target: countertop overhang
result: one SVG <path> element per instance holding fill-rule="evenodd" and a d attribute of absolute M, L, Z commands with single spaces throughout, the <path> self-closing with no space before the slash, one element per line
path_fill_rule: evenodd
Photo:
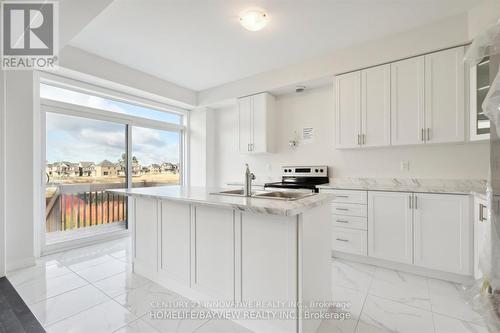
<path fill-rule="evenodd" d="M 135 197 L 151 198 L 161 200 L 167 200 L 211 206 L 230 208 L 242 211 L 273 215 L 288 216 L 292 216 L 300 214 L 312 208 L 326 204 L 332 200 L 333 194 L 320 193 L 297 200 L 288 200 L 268 199 L 249 197 L 230 196 L 213 194 L 228 189 L 218 188 L 190 187 L 178 186 L 160 186 L 158 187 L 146 187 L 127 189 L 110 189 L 108 192 L 120 194 Z"/>

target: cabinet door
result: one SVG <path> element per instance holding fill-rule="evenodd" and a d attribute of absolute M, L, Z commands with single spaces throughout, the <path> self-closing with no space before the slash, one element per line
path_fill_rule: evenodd
<path fill-rule="evenodd" d="M 251 97 L 244 97 L 238 99 L 239 118 L 239 149 L 240 153 L 246 153 L 250 152 L 251 137 L 252 129 L 251 130 L 252 122 L 252 102 Z"/>
<path fill-rule="evenodd" d="M 361 121 L 362 145 L 367 147 L 382 146 L 386 146 L 390 145 L 390 133 L 391 135 L 390 122 L 390 65 L 384 65 L 361 71 Z"/>
<path fill-rule="evenodd" d="M 424 142 L 423 132 L 425 127 L 424 122 L 424 57 L 423 56 L 396 62 L 391 64 L 391 141 L 392 145 L 420 144 Z"/>
<path fill-rule="evenodd" d="M 157 200 L 139 198 L 134 199 L 135 204 L 134 215 L 135 215 L 134 224 L 134 231 L 135 235 L 134 240 L 135 261 L 154 271 L 157 271 L 157 247 L 158 225 Z"/>
<path fill-rule="evenodd" d="M 161 250 L 160 271 L 169 278 L 173 278 L 184 283 L 185 285 L 189 285 L 190 257 L 190 204 L 178 203 L 170 201 L 163 201 L 161 205 Z"/>
<path fill-rule="evenodd" d="M 464 74 L 464 65 L 463 61 L 464 53 L 464 46 L 430 54 L 425 56 L 425 90 L 426 110 L 425 114 L 426 132 L 426 141 L 430 143 L 455 142 L 465 141 L 465 97 Z"/>
<path fill-rule="evenodd" d="M 262 153 L 267 152 L 267 130 L 266 132 L 267 124 L 268 102 L 268 93 L 263 93 L 252 96 L 252 110 L 251 121 L 252 125 L 251 140 L 251 152 L 256 153 Z"/>
<path fill-rule="evenodd" d="M 382 192 L 370 191 L 368 194 L 368 255 L 376 258 L 411 264 L 412 262 L 412 210 L 410 207 L 412 194 L 401 192 Z"/>
<path fill-rule="evenodd" d="M 419 266 L 454 273 L 467 275 L 471 274 L 473 252 L 472 247 L 472 218 L 470 214 L 470 196 L 458 195 L 434 194 L 415 194 L 414 224 L 415 234 L 415 252 L 414 263 Z"/>
<path fill-rule="evenodd" d="M 335 84 L 336 114 L 336 148 L 352 148 L 359 147 L 360 123 L 360 104 L 361 98 L 360 85 L 361 71 L 350 73 L 337 76 Z"/>

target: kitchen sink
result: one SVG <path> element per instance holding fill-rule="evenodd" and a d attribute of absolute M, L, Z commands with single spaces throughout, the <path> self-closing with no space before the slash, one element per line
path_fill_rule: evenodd
<path fill-rule="evenodd" d="M 309 196 L 314 195 L 314 193 L 304 192 L 295 192 L 275 191 L 269 192 L 271 191 L 261 191 L 259 192 L 253 192 L 251 198 L 273 199 L 284 200 L 296 200 L 304 198 Z M 217 195 L 238 196 L 243 197 L 244 193 L 243 189 L 237 189 L 233 190 L 228 190 L 219 192 L 211 193 L 213 195 Z"/>
<path fill-rule="evenodd" d="M 253 197 L 258 198 L 276 199 L 285 200 L 296 200 L 304 198 L 310 196 L 314 195 L 316 193 L 302 192 L 292 192 L 278 191 L 274 191 L 272 192 L 263 192 L 255 194 Z"/>

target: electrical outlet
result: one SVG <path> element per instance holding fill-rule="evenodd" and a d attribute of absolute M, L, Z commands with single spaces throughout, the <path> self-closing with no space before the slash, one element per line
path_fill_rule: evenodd
<path fill-rule="evenodd" d="M 409 161 L 405 160 L 406 161 L 401 161 L 400 167 L 402 172 L 408 172 L 410 168 L 410 164 Z"/>

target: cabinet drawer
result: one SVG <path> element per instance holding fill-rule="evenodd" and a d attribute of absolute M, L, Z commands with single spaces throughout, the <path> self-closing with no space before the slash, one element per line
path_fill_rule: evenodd
<path fill-rule="evenodd" d="M 349 253 L 367 256 L 367 231 L 363 230 L 359 230 L 344 228 L 337 227 L 333 228 L 332 243 L 333 250 Z"/>
<path fill-rule="evenodd" d="M 354 216 L 342 215 L 338 215 L 334 214 L 333 216 L 332 214 L 333 226 L 336 227 L 340 227 L 351 228 L 356 229 L 367 230 L 367 218 L 363 217 Z"/>
<path fill-rule="evenodd" d="M 334 194 L 335 196 L 331 202 L 338 203 L 344 203 L 363 204 L 367 204 L 367 191 L 349 190 L 343 190 L 325 189 L 321 189 L 321 192 Z"/>
<path fill-rule="evenodd" d="M 340 203 L 332 203 L 331 206 L 331 210 L 333 214 L 338 215 L 356 216 L 361 217 L 367 217 L 367 205 L 354 204 Z"/>

